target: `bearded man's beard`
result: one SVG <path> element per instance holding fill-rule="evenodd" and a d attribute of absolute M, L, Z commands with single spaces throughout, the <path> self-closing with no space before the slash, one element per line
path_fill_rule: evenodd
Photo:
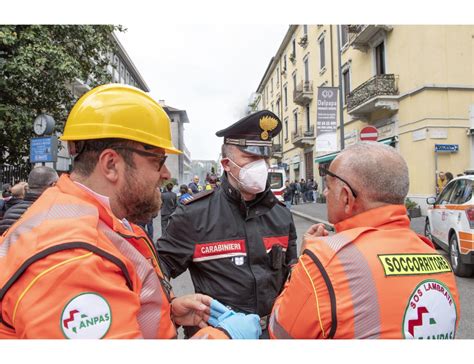
<path fill-rule="evenodd" d="M 117 198 L 120 204 L 126 210 L 126 219 L 131 222 L 137 224 L 142 223 L 148 223 L 153 218 L 157 216 L 162 204 L 161 197 L 161 193 L 158 186 L 154 187 L 152 192 L 145 193 L 150 190 L 150 186 L 143 186 L 132 176 L 136 175 L 131 170 L 126 172 L 127 179 L 124 187 L 120 190 Z"/>

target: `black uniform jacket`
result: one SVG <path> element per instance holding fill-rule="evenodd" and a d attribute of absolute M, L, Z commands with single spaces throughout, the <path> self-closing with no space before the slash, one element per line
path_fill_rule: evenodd
<path fill-rule="evenodd" d="M 290 211 L 277 201 L 269 187 L 248 204 L 243 201 L 239 192 L 231 186 L 224 175 L 220 188 L 214 191 L 204 191 L 186 205 L 178 207 L 171 217 L 165 234 L 156 242 L 163 269 L 169 277 L 175 278 L 189 268 L 196 293 L 205 293 L 239 312 L 256 313 L 262 316 L 270 314 L 274 301 L 281 291 L 289 273 L 289 266 L 297 261 L 295 226 Z"/>

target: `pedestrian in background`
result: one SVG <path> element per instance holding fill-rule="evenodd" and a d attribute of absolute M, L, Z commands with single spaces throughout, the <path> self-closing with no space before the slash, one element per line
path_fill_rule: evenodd
<path fill-rule="evenodd" d="M 320 166 L 320 176 L 326 175 L 327 186 L 324 192 L 327 200 L 328 219 L 335 227 L 337 234 L 330 237 L 322 224 L 313 225 L 305 234 L 300 259 L 292 271 L 291 276 L 273 308 L 269 329 L 272 338 L 319 339 L 399 339 L 406 338 L 429 339 L 454 339 L 460 313 L 459 296 L 454 276 L 451 267 L 444 257 L 435 251 L 431 242 L 411 230 L 404 203 L 409 187 L 408 167 L 401 155 L 392 147 L 376 142 L 362 142 L 348 147 L 339 153 L 327 170 Z"/>
<path fill-rule="evenodd" d="M 178 204 L 177 199 L 177 195 L 172 191 L 174 184 L 169 182 L 166 186 L 166 190 L 162 193 L 161 197 L 162 201 L 161 214 L 161 220 L 162 236 L 168 224 L 168 221 L 171 215 L 175 210 Z"/>
<path fill-rule="evenodd" d="M 6 203 L 11 197 L 11 185 L 7 183 L 2 185 L 2 195 L 0 199 L 0 219 L 2 218 L 7 208 L 6 207 Z"/>
<path fill-rule="evenodd" d="M 313 199 L 313 203 L 316 203 L 318 198 L 318 185 L 317 181 L 314 181 L 313 190 L 312 188 Z"/>
<path fill-rule="evenodd" d="M 446 185 L 454 178 L 453 174 L 451 172 L 447 172 L 445 173 L 446 181 Z"/>
<path fill-rule="evenodd" d="M 0 235 L 2 234 L 20 218 L 24 213 L 39 197 L 46 189 L 53 186 L 58 179 L 58 173 L 53 169 L 46 166 L 38 166 L 29 173 L 28 182 L 28 189 L 21 201 L 9 208 L 5 213 L 2 220 L 0 220 Z"/>
<path fill-rule="evenodd" d="M 446 176 L 444 172 L 440 171 L 438 175 L 437 181 L 436 192 L 437 195 L 441 193 L 441 192 L 444 188 L 446 186 L 447 182 Z"/>
<path fill-rule="evenodd" d="M 22 181 L 24 182 L 19 182 L 10 188 L 11 197 L 5 202 L 5 212 L 13 206 L 22 202 L 26 194 L 27 188 L 27 182 Z"/>
<path fill-rule="evenodd" d="M 291 186 L 293 194 L 292 199 L 293 197 L 292 204 L 294 205 L 298 205 L 300 199 L 301 191 L 301 187 L 298 181 L 296 180 L 295 179 L 291 185 Z"/>
<path fill-rule="evenodd" d="M 303 179 L 301 179 L 300 184 L 300 188 L 301 196 L 304 204 L 305 203 L 307 202 L 307 196 L 306 194 L 307 190 L 306 181 Z"/>
<path fill-rule="evenodd" d="M 203 188 L 199 183 L 199 177 L 196 175 L 195 175 L 192 182 L 189 184 L 189 188 L 190 188 L 193 194 L 196 194 L 202 191 L 203 189 Z"/>
<path fill-rule="evenodd" d="M 314 201 L 313 199 L 313 195 L 314 183 L 313 179 L 308 179 L 307 183 L 306 184 L 306 201 L 310 203 Z"/>
<path fill-rule="evenodd" d="M 184 204 L 185 202 L 191 199 L 192 199 L 192 194 L 189 193 L 190 191 L 189 187 L 187 185 L 183 184 L 182 184 L 179 191 L 180 193 L 179 197 L 178 202 L 180 205 Z"/>
<path fill-rule="evenodd" d="M 285 183 L 285 188 L 283 192 L 283 197 L 285 204 L 288 209 L 292 209 L 291 208 L 292 202 L 291 204 L 292 198 L 292 190 L 290 186 L 290 184 L 288 180 L 286 180 Z"/>

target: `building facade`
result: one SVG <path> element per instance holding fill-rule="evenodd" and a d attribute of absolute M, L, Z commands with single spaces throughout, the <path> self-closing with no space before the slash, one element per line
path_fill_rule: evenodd
<path fill-rule="evenodd" d="M 474 65 L 472 41 L 474 25 L 426 25 L 420 26 L 402 25 L 291 25 L 258 86 L 254 104 L 255 109 L 270 109 L 282 119 L 283 130 L 276 142 L 274 162 L 286 168 L 289 179 L 318 178 L 316 171 L 320 164 L 328 165 L 338 154 L 318 151 L 315 146 L 316 136 L 317 87 L 340 87 L 343 117 L 344 147 L 359 142 L 361 129 L 369 125 L 376 128 L 378 141 L 395 147 L 406 158 L 410 174 L 410 186 L 409 197 L 426 209 L 426 197 L 434 195 L 436 171 L 448 171 L 455 175 L 474 168 L 474 155 L 472 131 L 474 127 Z M 338 149 L 341 149 L 340 130 L 338 126 Z M 453 152 L 435 152 L 436 149 L 447 149 Z M 325 181 L 318 181 L 322 188 Z M 340 115 L 338 111 L 338 125 L 340 125 Z"/>
<path fill-rule="evenodd" d="M 173 144 L 179 150 L 183 151 L 183 154 L 169 154 L 167 159 L 166 166 L 170 170 L 171 176 L 179 184 L 186 183 L 191 175 L 191 155 L 184 142 L 184 124 L 189 122 L 189 120 L 186 111 L 174 108 L 165 104 L 164 100 L 160 100 L 159 102 L 168 115 L 171 121 L 171 132 Z"/>

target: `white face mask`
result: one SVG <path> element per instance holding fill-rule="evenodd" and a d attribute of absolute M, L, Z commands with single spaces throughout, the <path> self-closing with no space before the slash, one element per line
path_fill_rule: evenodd
<path fill-rule="evenodd" d="M 235 178 L 238 182 L 241 189 L 247 193 L 256 194 L 264 191 L 266 186 L 268 175 L 268 168 L 267 164 L 264 159 L 260 159 L 254 162 L 248 164 L 243 167 L 238 166 L 235 162 L 228 158 L 233 164 L 240 168 L 239 177 L 238 179 L 229 172 L 231 176 Z"/>

